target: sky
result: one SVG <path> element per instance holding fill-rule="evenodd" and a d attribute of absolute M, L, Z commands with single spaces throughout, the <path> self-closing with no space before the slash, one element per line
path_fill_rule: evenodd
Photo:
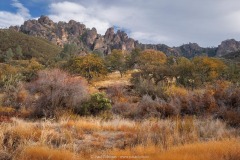
<path fill-rule="evenodd" d="M 89 28 L 95 27 L 100 34 L 104 34 L 108 28 L 113 26 L 127 32 L 129 36 L 142 43 L 165 44 L 171 46 L 178 46 L 189 43 L 189 42 L 196 43 L 203 47 L 209 47 L 218 46 L 223 40 L 232 39 L 240 40 L 240 0 L 0 0 L 0 28 L 5 28 L 14 25 L 21 25 L 25 20 L 38 18 L 42 15 L 48 15 L 54 22 L 63 21 L 67 22 L 72 19 L 80 22 L 84 24 Z"/>

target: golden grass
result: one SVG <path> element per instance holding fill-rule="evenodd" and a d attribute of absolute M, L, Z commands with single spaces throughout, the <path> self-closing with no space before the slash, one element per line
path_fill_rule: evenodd
<path fill-rule="evenodd" d="M 19 136 L 19 138 L 26 140 L 33 139 L 31 140 L 38 141 L 40 138 L 41 134 L 41 130 L 38 128 L 34 126 L 17 126 L 11 130 L 12 135 Z"/>
<path fill-rule="evenodd" d="M 108 155 L 112 155 L 118 157 L 114 159 L 125 159 L 120 157 L 124 156 L 129 158 L 127 159 L 136 159 L 136 157 L 139 157 L 139 159 L 143 158 L 151 160 L 239 160 L 240 158 L 240 140 L 238 139 L 230 139 L 232 140 L 217 141 L 213 141 L 202 143 L 187 144 L 187 145 L 170 148 L 169 150 L 165 151 L 160 149 L 153 145 L 147 146 L 136 146 L 138 147 L 122 150 L 113 150 L 107 153 Z"/>
<path fill-rule="evenodd" d="M 22 160 L 73 160 L 78 159 L 74 153 L 70 153 L 72 152 L 66 150 L 52 149 L 46 146 L 31 146 L 24 148 L 24 149 L 20 155 L 17 159 Z"/>
<path fill-rule="evenodd" d="M 110 73 L 104 78 L 101 80 L 99 80 L 91 82 L 90 89 L 90 93 L 93 93 L 98 92 L 98 88 L 105 87 L 107 87 L 117 85 L 124 85 L 122 86 L 130 85 L 131 74 L 135 71 L 129 71 L 126 73 L 121 77 L 120 73 L 116 71 L 117 72 Z"/>
<path fill-rule="evenodd" d="M 11 123 L 0 123 L 0 149 L 10 155 L 21 157 L 22 160 L 26 157 L 29 159 L 43 159 L 45 158 L 58 160 L 61 156 L 57 157 L 58 154 L 67 154 L 64 157 L 70 158 L 78 156 L 88 159 L 93 155 L 102 154 L 108 154 L 108 149 L 115 148 L 109 151 L 110 153 L 118 155 L 137 155 L 135 154 L 146 155 L 156 157 L 158 152 L 166 154 L 177 146 L 181 146 L 187 144 L 195 144 L 191 147 L 198 146 L 199 142 L 218 141 L 235 137 L 239 137 L 239 131 L 233 128 L 229 128 L 222 122 L 218 120 L 208 119 L 199 119 L 192 117 L 181 119 L 177 117 L 172 119 L 158 120 L 159 119 L 144 120 L 140 122 L 131 120 L 121 119 L 116 117 L 110 120 L 103 120 L 99 118 L 90 117 L 86 118 L 80 117 L 72 119 L 66 117 L 58 120 L 40 120 L 35 122 L 22 120 L 23 119 L 13 118 Z"/>

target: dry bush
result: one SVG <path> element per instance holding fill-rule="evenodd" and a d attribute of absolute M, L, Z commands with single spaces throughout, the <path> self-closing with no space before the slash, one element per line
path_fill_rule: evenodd
<path fill-rule="evenodd" d="M 25 89 L 23 84 L 22 83 L 18 83 L 17 85 L 9 89 L 5 90 L 3 98 L 3 106 L 10 107 L 10 106 L 16 108 L 14 109 L 19 109 L 23 106 L 24 102 L 26 99 L 28 95 L 28 93 Z"/>
<path fill-rule="evenodd" d="M 145 118 L 154 117 L 160 117 L 164 118 L 169 116 L 171 115 L 175 115 L 177 114 L 175 108 L 170 104 L 169 104 L 164 100 L 158 98 L 158 97 L 153 100 L 151 96 L 145 95 L 140 102 L 138 106 L 138 109 L 137 114 L 140 118 L 145 117 Z"/>
<path fill-rule="evenodd" d="M 38 74 L 38 78 L 36 81 L 29 83 L 27 87 L 31 94 L 36 95 L 38 98 L 34 101 L 32 103 L 34 110 L 33 116 L 38 117 L 43 117 L 41 116 L 49 117 L 53 117 L 59 109 L 72 109 L 78 106 L 89 97 L 89 95 L 86 82 L 83 78 L 79 77 L 72 77 L 65 72 L 62 71 L 57 69 L 52 69 L 54 70 L 48 70 L 40 71 Z"/>
<path fill-rule="evenodd" d="M 132 118 L 137 117 L 138 105 L 136 103 L 122 102 L 115 102 L 112 108 L 112 112 L 115 114 L 119 115 L 125 118 Z"/>
<path fill-rule="evenodd" d="M 114 85 L 107 88 L 107 94 L 111 96 L 109 97 L 114 97 L 119 98 L 124 96 L 124 94 L 125 90 L 123 85 Z"/>
<path fill-rule="evenodd" d="M 3 160 L 12 160 L 12 155 L 5 151 L 0 150 L 0 159 Z"/>
<path fill-rule="evenodd" d="M 214 86 L 209 86 L 201 90 L 196 90 L 192 91 L 177 87 L 174 86 L 167 89 L 166 94 L 168 95 L 168 99 L 166 100 L 156 97 L 158 98 L 147 96 L 143 96 L 142 100 L 139 105 L 141 110 L 142 108 L 142 114 L 148 115 L 147 114 L 153 115 L 159 112 L 159 117 L 174 116 L 177 114 L 182 116 L 189 115 L 195 115 L 200 116 L 213 115 L 217 118 L 220 118 L 225 120 L 231 125 L 235 126 L 239 126 L 240 122 L 239 118 L 240 116 L 240 88 L 229 83 L 224 81 L 217 81 Z"/>
<path fill-rule="evenodd" d="M 112 111 L 116 114 L 122 116 L 126 118 L 147 118 L 151 117 L 164 118 L 178 115 L 183 116 L 193 115 L 198 116 L 206 116 L 210 115 L 216 118 L 225 120 L 229 124 L 233 126 L 238 127 L 240 123 L 240 88 L 228 82 L 222 81 L 218 81 L 213 85 L 207 86 L 206 88 L 194 90 L 188 90 L 184 88 L 173 86 L 167 88 L 164 94 L 169 98 L 166 99 L 161 97 L 150 95 L 144 95 L 138 103 L 131 103 L 130 98 L 128 98 L 128 101 L 121 101 L 121 99 L 115 100 Z"/>
<path fill-rule="evenodd" d="M 159 97 L 163 99 L 167 99 L 167 96 L 166 91 L 167 87 L 164 82 L 160 82 L 156 84 L 153 79 L 145 79 L 138 75 L 141 73 L 136 73 L 132 75 L 134 76 L 133 77 L 132 82 L 134 85 L 137 92 L 141 95 L 150 95 L 154 97 Z"/>
<path fill-rule="evenodd" d="M 240 125 L 240 111 L 232 110 L 228 110 L 222 113 L 223 119 L 227 121 L 228 123 L 229 124 L 233 126 L 239 127 Z"/>

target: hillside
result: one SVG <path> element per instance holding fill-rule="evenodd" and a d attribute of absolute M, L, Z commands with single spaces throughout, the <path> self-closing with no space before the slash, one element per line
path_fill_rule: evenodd
<path fill-rule="evenodd" d="M 145 49 L 153 49 L 157 50 L 162 51 L 168 55 L 180 56 L 184 56 L 188 58 L 191 58 L 198 55 L 206 54 L 210 56 L 216 56 L 216 48 L 201 48 L 198 44 L 194 43 L 185 44 L 181 46 L 177 47 L 170 47 L 166 45 L 162 44 L 144 44 L 140 43 L 127 35 L 124 31 L 115 31 L 113 27 L 108 28 L 104 35 L 100 35 L 95 28 L 89 29 L 82 23 L 71 20 L 68 22 L 62 22 L 54 23 L 49 17 L 45 16 L 41 16 L 38 20 L 28 20 L 24 22 L 24 24 L 19 27 L 10 27 L 10 29 L 30 35 L 44 38 L 44 39 L 48 40 L 57 45 L 62 46 L 66 44 L 77 44 L 80 51 L 85 52 L 93 51 L 102 53 L 106 55 L 111 53 L 112 49 L 120 49 L 126 51 L 130 51 L 136 48 Z"/>
<path fill-rule="evenodd" d="M 228 54 L 224 56 L 223 57 L 223 58 L 230 59 L 231 60 L 240 62 L 240 51 L 236 51 L 238 52 L 233 52 Z"/>
<path fill-rule="evenodd" d="M 24 59 L 37 58 L 39 61 L 44 62 L 56 56 L 61 50 L 60 46 L 55 45 L 44 39 L 37 37 L 30 36 L 22 33 L 11 30 L 0 30 L 0 54 L 5 54 L 7 50 L 12 49 L 13 53 L 17 52 L 16 51 L 16 48 L 20 46 L 23 58 Z"/>
<path fill-rule="evenodd" d="M 211 57 L 217 56 L 220 57 L 228 54 L 232 52 L 240 51 L 240 42 L 233 39 L 223 41 L 218 47 L 202 47 L 195 43 L 190 43 L 179 46 L 174 47 L 170 47 L 164 44 L 143 44 L 134 39 L 129 37 L 124 31 L 116 30 L 112 27 L 107 30 L 104 35 L 99 34 L 95 28 L 89 29 L 82 23 L 71 20 L 68 22 L 62 22 L 54 23 L 49 17 L 45 16 L 41 16 L 38 20 L 28 20 L 24 22 L 24 24 L 19 27 L 15 26 L 10 27 L 10 29 L 29 35 L 43 38 L 57 45 L 62 47 L 66 44 L 75 44 L 78 46 L 79 50 L 86 53 L 90 51 L 99 52 L 105 54 L 105 55 L 110 54 L 113 49 L 120 49 L 126 51 L 130 51 L 136 48 L 145 49 L 153 49 L 158 50 L 163 52 L 167 55 L 182 56 L 189 58 L 202 55 L 207 55 Z"/>

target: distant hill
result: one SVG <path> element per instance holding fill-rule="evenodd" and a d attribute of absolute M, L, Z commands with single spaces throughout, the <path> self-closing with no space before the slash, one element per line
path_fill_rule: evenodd
<path fill-rule="evenodd" d="M 228 59 L 235 61 L 236 61 L 240 62 L 240 51 L 236 51 L 238 52 L 232 52 L 227 54 L 223 56 L 223 58 Z"/>
<path fill-rule="evenodd" d="M 41 16 L 38 20 L 28 20 L 24 22 L 24 24 L 19 27 L 15 26 L 10 27 L 10 29 L 30 35 L 37 37 L 41 37 L 53 43 L 62 47 L 66 44 L 72 43 L 77 45 L 80 50 L 85 53 L 91 51 L 100 52 L 106 54 L 110 54 L 112 49 L 119 49 L 127 51 L 130 51 L 136 48 L 145 49 L 153 49 L 157 50 L 162 51 L 168 55 L 183 56 L 189 58 L 196 56 L 205 55 L 212 57 L 216 56 L 221 57 L 233 52 L 240 50 L 240 42 L 233 39 L 223 41 L 218 47 L 201 47 L 196 43 L 192 43 L 186 44 L 176 47 L 170 47 L 164 44 L 143 44 L 134 39 L 129 37 L 125 32 L 120 30 L 116 32 L 113 27 L 108 29 L 104 35 L 98 34 L 96 28 L 89 29 L 82 23 L 71 20 L 68 22 L 62 22 L 54 23 L 49 17 L 45 16 Z"/>
<path fill-rule="evenodd" d="M 77 45 L 79 49 L 83 52 L 87 52 L 91 51 L 100 52 L 106 54 L 110 54 L 112 49 L 119 49 L 123 50 L 130 51 L 136 48 L 145 49 L 153 49 L 157 50 L 162 51 L 168 55 L 183 56 L 190 58 L 199 55 L 206 54 L 204 55 L 215 56 L 216 54 L 216 48 L 203 48 L 194 43 L 185 44 L 179 47 L 170 47 L 166 45 L 162 44 L 143 44 L 134 39 L 129 37 L 124 31 L 119 30 L 116 32 L 113 27 L 109 28 L 104 35 L 98 34 L 96 28 L 89 29 L 82 23 L 71 20 L 68 22 L 62 22 L 54 23 L 49 17 L 45 16 L 41 16 L 38 20 L 29 20 L 24 22 L 24 24 L 19 27 L 16 26 L 10 27 L 10 29 L 30 35 L 43 38 L 50 41 L 55 44 L 63 47 L 65 43 L 66 44 L 72 43 Z"/>
<path fill-rule="evenodd" d="M 13 53 L 16 52 L 16 47 L 20 47 L 22 51 L 23 59 L 27 59 L 36 58 L 41 62 L 45 62 L 50 59 L 54 57 L 59 53 L 60 53 L 62 49 L 58 46 L 44 39 L 27 35 L 20 32 L 17 32 L 13 30 L 9 30 L 3 29 L 5 30 L 0 30 L 0 53 L 1 55 L 6 53 L 10 48 L 12 49 Z"/>

